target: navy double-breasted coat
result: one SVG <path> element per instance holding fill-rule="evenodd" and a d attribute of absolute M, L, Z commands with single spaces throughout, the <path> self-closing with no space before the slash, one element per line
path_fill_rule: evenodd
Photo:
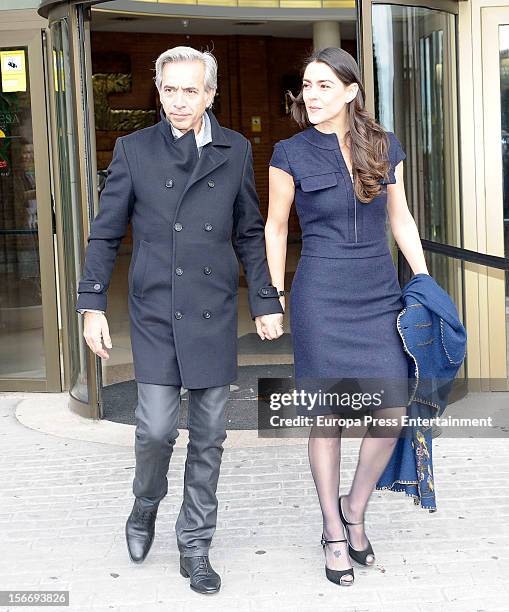
<path fill-rule="evenodd" d="M 211 111 L 207 110 L 211 122 L 212 142 L 204 146 L 199 157 L 193 129 L 176 140 L 164 115 L 158 124 L 117 139 L 104 190 L 101 195 L 99 211 L 91 226 L 82 277 L 79 283 L 76 310 L 86 308 L 106 310 L 108 288 L 118 248 L 130 221 L 132 226 L 133 250 L 128 277 L 128 299 L 135 378 L 137 382 L 183 386 L 191 389 L 225 385 L 235 380 L 237 373 L 237 302 L 239 269 L 238 254 L 247 276 L 251 316 L 282 312 L 276 289 L 271 286 L 265 251 L 264 228 L 255 186 L 250 142 L 241 134 L 220 126 Z"/>

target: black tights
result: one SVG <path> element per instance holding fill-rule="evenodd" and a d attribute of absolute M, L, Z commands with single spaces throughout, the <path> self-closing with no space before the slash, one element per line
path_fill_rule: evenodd
<path fill-rule="evenodd" d="M 311 470 L 315 484 L 323 517 L 323 530 L 326 539 L 342 539 L 344 534 L 339 515 L 338 501 L 340 481 L 341 439 L 342 427 L 319 427 L 315 425 L 311 430 L 308 445 L 308 453 Z M 343 509 L 348 521 L 357 522 L 362 520 L 370 497 L 393 452 L 401 428 L 400 424 L 386 429 L 381 425 L 371 424 L 364 435 L 360 448 L 357 466 L 349 494 Z M 356 549 L 362 549 L 368 544 L 362 526 L 348 528 L 352 546 Z M 406 407 L 396 407 L 377 410 L 373 416 L 377 418 L 400 420 L 406 413 Z"/>

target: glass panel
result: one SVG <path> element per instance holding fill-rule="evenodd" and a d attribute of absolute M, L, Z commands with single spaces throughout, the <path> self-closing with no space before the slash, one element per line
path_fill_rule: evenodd
<path fill-rule="evenodd" d="M 46 379 L 46 362 L 43 341 L 43 326 L 36 188 L 28 52 L 28 47 L 2 47 L 0 51 L 0 267 L 0 378 L 17 378 Z"/>
<path fill-rule="evenodd" d="M 77 293 L 77 280 L 81 276 L 82 226 L 79 180 L 75 155 L 77 146 L 73 128 L 75 123 L 73 119 L 73 98 L 68 23 L 66 18 L 51 23 L 51 50 L 53 62 L 54 100 L 57 139 L 56 148 L 58 156 L 58 180 L 62 219 L 64 248 L 68 291 L 67 295 L 68 331 L 68 344 L 70 355 L 70 393 L 80 401 L 88 402 L 86 355 L 86 346 L 83 339 L 83 318 L 76 313 L 75 308 Z"/>
<path fill-rule="evenodd" d="M 425 179 L 423 183 L 423 200 L 426 204 L 423 210 L 424 221 L 422 237 L 431 240 L 448 244 L 448 208 L 445 176 L 446 170 L 444 131 L 444 89 L 442 79 L 442 73 L 444 57 L 443 52 L 443 31 L 438 30 L 422 37 L 419 42 L 419 47 L 421 71 L 421 106 L 423 157 L 423 171 Z"/>
<path fill-rule="evenodd" d="M 503 180 L 503 212 L 504 234 L 504 254 L 506 258 L 509 257 L 509 25 L 501 25 L 499 29 L 500 61 L 500 81 L 501 103 L 501 138 L 502 158 Z M 509 363 L 509 273 L 505 272 L 506 315 L 507 359 L 507 363 Z"/>
<path fill-rule="evenodd" d="M 405 162 L 405 184 L 408 203 L 422 238 L 461 247 L 460 223 L 457 193 L 456 146 L 457 131 L 455 121 L 456 96 L 455 47 L 455 15 L 425 8 L 373 4 L 373 34 L 376 119 L 389 131 L 393 131 L 401 142 L 407 155 Z M 456 266 L 443 257 L 430 258 L 430 274 L 454 297 L 459 300 Z"/>

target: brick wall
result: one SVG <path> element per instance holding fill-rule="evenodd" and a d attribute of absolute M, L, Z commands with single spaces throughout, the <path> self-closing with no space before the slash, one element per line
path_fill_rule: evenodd
<path fill-rule="evenodd" d="M 92 56 L 93 72 L 119 72 L 132 74 L 132 89 L 129 93 L 111 94 L 109 98 L 111 108 L 126 109 L 155 109 L 157 104 L 157 92 L 153 83 L 155 58 L 165 49 L 179 45 L 189 45 L 201 50 L 212 49 L 219 65 L 218 85 L 220 96 L 219 105 L 214 110 L 220 124 L 243 133 L 252 143 L 256 181 L 262 215 L 266 217 L 268 205 L 268 167 L 274 143 L 297 132 L 300 128 L 283 112 L 283 97 L 284 85 L 291 74 L 299 75 L 302 61 L 312 49 L 312 41 L 308 39 L 298 39 L 245 36 L 193 36 L 158 34 L 109 32 L 92 32 Z M 97 131 L 97 168 L 104 169 L 109 164 L 115 139 L 126 132 L 105 132 Z M 299 234 L 300 230 L 294 208 L 292 208 L 289 225 L 290 233 Z M 260 117 L 262 131 L 258 133 L 251 132 L 251 116 Z M 355 55 L 354 41 L 345 41 L 344 48 Z"/>

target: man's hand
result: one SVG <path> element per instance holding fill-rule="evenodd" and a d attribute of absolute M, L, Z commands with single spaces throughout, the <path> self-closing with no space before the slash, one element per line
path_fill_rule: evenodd
<path fill-rule="evenodd" d="M 101 339 L 104 341 L 104 345 L 108 348 L 112 348 L 111 338 L 110 338 L 108 322 L 104 313 L 84 312 L 84 337 L 89 348 L 97 355 L 105 359 L 109 359 L 109 354 L 102 346 Z"/>
<path fill-rule="evenodd" d="M 276 339 L 283 335 L 284 332 L 283 327 L 283 315 L 278 313 L 270 314 L 258 316 L 255 319 L 256 329 L 258 334 L 262 340 L 269 339 L 269 340 Z"/>

